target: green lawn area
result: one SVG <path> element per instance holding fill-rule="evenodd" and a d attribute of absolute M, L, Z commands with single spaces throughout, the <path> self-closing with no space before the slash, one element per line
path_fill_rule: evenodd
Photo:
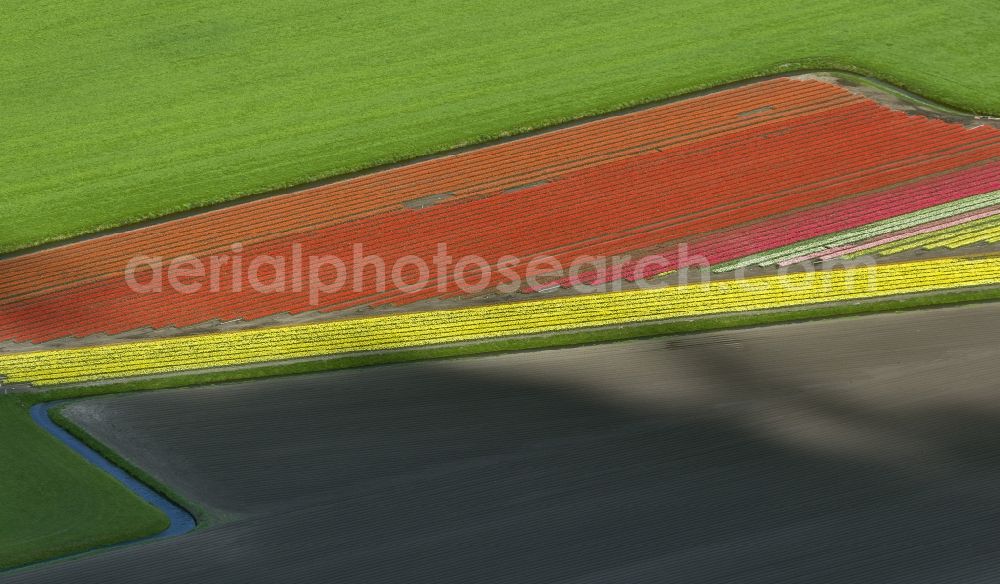
<path fill-rule="evenodd" d="M 107 475 L 82 459 L 36 425 L 28 416 L 27 408 L 10 396 L 0 396 L 0 527 L 0 569 L 153 534 L 167 528 L 167 518 Z"/>
<path fill-rule="evenodd" d="M 851 69 L 879 77 L 959 108 L 1000 115 L 1000 12 L 991 0 L 941 2 L 830 0 L 825 2 L 688 0 L 673 2 L 646 0 L 591 2 L 513 0 L 474 7 L 452 0 L 382 3 L 310 0 L 223 2 L 193 0 L 159 3 L 139 1 L 55 0 L 38 3 L 12 3 L 0 9 L 0 128 L 0 166 L 5 170 L 0 195 L 0 250 L 9 250 L 256 192 L 265 191 L 578 117 L 767 73 L 810 66 Z"/>

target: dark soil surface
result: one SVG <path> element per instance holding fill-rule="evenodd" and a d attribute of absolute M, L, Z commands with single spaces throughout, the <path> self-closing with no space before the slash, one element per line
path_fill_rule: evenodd
<path fill-rule="evenodd" d="M 3 582 L 175 583 L 179 582 L 546 583 L 737 583 L 824 582 L 900 584 L 998 581 L 1000 564 L 1000 302 L 574 348 L 381 367 L 201 388 L 104 397 L 73 403 L 66 413 L 106 443 L 208 511 L 209 525 L 180 538 L 144 543 L 5 575 Z"/>

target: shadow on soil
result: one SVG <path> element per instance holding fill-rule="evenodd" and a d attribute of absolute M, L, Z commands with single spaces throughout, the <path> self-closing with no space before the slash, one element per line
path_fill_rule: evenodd
<path fill-rule="evenodd" d="M 184 536 L 19 573 L 13 583 L 73 575 L 75 581 L 148 582 L 195 577 L 234 582 L 337 578 L 369 582 L 860 582 L 905 583 L 977 580 L 996 573 L 1000 527 L 1000 416 L 991 396 L 996 369 L 984 360 L 961 372 L 945 362 L 923 371 L 932 356 L 915 354 L 902 364 L 890 353 L 838 363 L 813 362 L 798 353 L 790 364 L 778 362 L 776 348 L 716 334 L 681 340 L 659 339 L 616 345 L 452 361 L 405 364 L 203 388 L 97 398 L 80 402 L 71 417 L 105 414 L 115 421 L 90 428 L 102 439 L 193 500 L 244 518 Z"/>

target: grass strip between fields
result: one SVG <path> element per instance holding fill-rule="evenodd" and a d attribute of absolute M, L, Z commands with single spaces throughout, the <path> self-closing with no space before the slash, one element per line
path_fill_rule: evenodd
<path fill-rule="evenodd" d="M 50 410 L 49 414 L 52 421 L 64 429 L 87 446 L 135 478 L 178 505 L 182 507 L 194 516 L 197 521 L 199 529 L 217 520 L 206 508 L 194 501 L 183 496 L 174 489 L 118 453 L 95 438 L 63 413 L 64 404 Z M 35 404 L 51 401 L 46 395 L 44 399 L 39 399 L 35 396 L 26 396 L 25 403 Z"/>

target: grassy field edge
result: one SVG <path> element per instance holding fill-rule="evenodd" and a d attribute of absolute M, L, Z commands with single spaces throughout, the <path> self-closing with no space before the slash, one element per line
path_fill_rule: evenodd
<path fill-rule="evenodd" d="M 206 200 L 167 207 L 153 214 L 147 213 L 128 217 L 87 230 L 71 231 L 18 245 L 0 245 L 0 259 L 118 232 L 130 230 L 249 201 L 329 184 L 353 177 L 372 173 L 422 160 L 445 156 L 578 124 L 627 111 L 645 108 L 686 99 L 776 77 L 809 74 L 825 74 L 877 89 L 907 101 L 951 114 L 972 117 L 979 115 L 1000 115 L 1000 111 L 978 109 L 970 102 L 952 101 L 925 88 L 908 84 L 901 77 L 835 59 L 819 57 L 763 67 L 750 73 L 703 82 L 658 95 L 628 99 L 605 106 L 581 110 L 462 140 L 457 139 L 443 145 L 418 146 L 400 155 L 384 158 L 376 158 L 363 164 L 332 168 L 328 172 L 309 175 L 252 190 L 243 190 L 212 197 Z"/>
<path fill-rule="evenodd" d="M 155 477 L 94 437 L 80 426 L 67 417 L 63 411 L 65 404 L 50 410 L 50 419 L 86 445 L 133 477 L 194 515 L 197 522 L 196 529 L 200 529 L 206 525 L 214 522 L 215 518 L 202 506 L 184 497 Z"/>

